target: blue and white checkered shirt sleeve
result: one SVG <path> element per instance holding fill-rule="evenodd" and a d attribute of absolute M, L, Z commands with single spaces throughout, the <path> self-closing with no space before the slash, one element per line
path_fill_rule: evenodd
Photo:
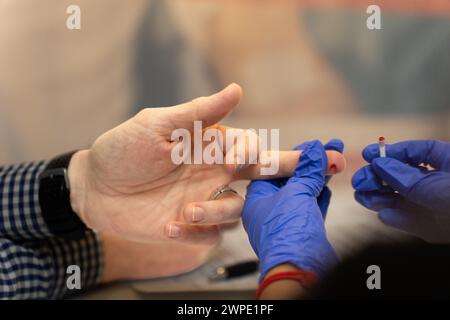
<path fill-rule="evenodd" d="M 91 231 L 87 231 L 83 239 L 71 241 L 53 237 L 41 215 L 38 196 L 38 177 L 45 167 L 47 162 L 37 162 L 4 167 L 0 167 L 0 298 L 13 299 L 42 299 L 60 298 L 72 293 L 79 292 L 69 290 L 66 282 L 68 275 L 67 268 L 74 265 L 80 268 L 82 289 L 87 289 L 98 282 L 102 272 L 103 264 L 103 245 L 98 235 Z"/>
<path fill-rule="evenodd" d="M 54 238 L 16 243 L 8 239 L 0 239 L 0 299 L 50 299 L 61 298 L 86 290 L 99 283 L 103 266 L 103 254 L 101 241 L 94 232 L 88 231 L 82 240 L 69 241 L 58 238 Z M 74 288 L 67 283 L 72 284 L 69 278 L 74 275 L 73 271 L 68 273 L 69 266 L 77 266 L 79 270 L 80 288 Z"/>
<path fill-rule="evenodd" d="M 6 237 L 12 239 L 39 239 L 51 237 L 52 235 L 41 214 L 38 195 L 39 186 L 38 177 L 41 172 L 45 169 L 46 162 L 42 161 L 41 162 L 21 164 L 4 167 L 0 167 L 0 237 Z"/>

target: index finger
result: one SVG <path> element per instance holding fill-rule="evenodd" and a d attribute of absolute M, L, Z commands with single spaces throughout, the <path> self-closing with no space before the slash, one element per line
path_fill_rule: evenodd
<path fill-rule="evenodd" d="M 263 175 L 261 170 L 265 165 L 259 163 L 255 165 L 251 165 L 234 175 L 233 180 L 243 180 L 270 179 L 286 177 L 291 177 L 295 171 L 298 163 L 301 158 L 302 150 L 296 150 L 292 151 L 279 151 L 279 170 L 274 174 L 269 176 L 267 175 Z M 339 152 L 332 150 L 325 150 L 328 159 L 327 164 L 326 175 L 333 175 L 342 172 L 346 166 L 346 161 L 344 156 Z"/>

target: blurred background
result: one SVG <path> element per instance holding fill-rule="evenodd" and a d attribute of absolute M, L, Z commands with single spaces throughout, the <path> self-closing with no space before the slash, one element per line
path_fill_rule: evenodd
<path fill-rule="evenodd" d="M 242 85 L 244 96 L 236 111 L 224 122 L 237 128 L 280 128 L 280 147 L 286 150 L 305 140 L 340 138 L 345 141 L 348 167 L 345 173 L 334 178 L 331 183 L 334 195 L 327 224 L 331 240 L 341 251 L 359 244 L 369 233 L 391 238 L 391 231 L 381 226 L 375 216 L 354 203 L 350 182 L 352 173 L 364 164 L 360 154 L 362 148 L 382 135 L 390 142 L 417 138 L 450 140 L 450 2 L 446 0 L 319 0 L 224 0 L 220 1 L 194 0 L 40 0 L 38 5 L 32 0 L 0 0 L 0 163 L 4 164 L 48 158 L 69 150 L 88 147 L 100 134 L 120 123 L 144 107 L 169 106 L 219 90 L 232 81 Z M 377 3 L 381 8 L 381 30 L 368 30 L 366 7 Z M 81 7 L 81 30 L 68 30 L 66 9 L 71 3 Z M 237 185 L 244 194 L 245 183 Z"/>

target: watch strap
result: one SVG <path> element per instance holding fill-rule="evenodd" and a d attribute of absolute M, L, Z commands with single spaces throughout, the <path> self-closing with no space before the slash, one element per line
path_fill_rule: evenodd
<path fill-rule="evenodd" d="M 70 199 L 70 183 L 68 179 L 68 168 L 72 157 L 77 151 L 73 151 L 54 158 L 49 162 L 39 177 L 39 201 L 43 218 L 49 229 L 54 235 L 62 238 L 75 240 L 83 237 L 87 228 L 76 213 L 72 210 Z"/>

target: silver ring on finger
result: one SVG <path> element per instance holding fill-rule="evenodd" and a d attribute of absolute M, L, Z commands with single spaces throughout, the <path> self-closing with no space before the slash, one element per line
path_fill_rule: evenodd
<path fill-rule="evenodd" d="M 220 186 L 214 190 L 209 199 L 210 201 L 218 199 L 222 194 L 227 193 L 231 193 L 238 194 L 238 192 L 232 188 L 227 185 L 222 185 Z"/>

